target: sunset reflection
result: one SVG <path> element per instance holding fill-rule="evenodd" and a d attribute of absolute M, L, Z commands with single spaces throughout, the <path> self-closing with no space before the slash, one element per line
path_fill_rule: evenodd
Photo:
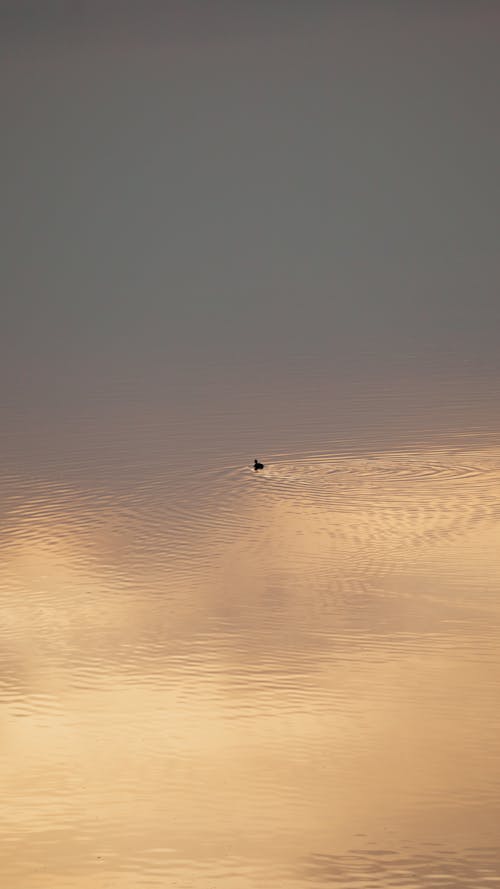
<path fill-rule="evenodd" d="M 0 92 L 2 112 L 2 232 L 0 356 L 0 676 L 2 785 L 0 831 L 2 889 L 484 889 L 500 881 L 500 597 L 500 302 L 498 292 L 500 12 L 490 3 L 196 2 L 23 2 L 0 2 Z"/>
<path fill-rule="evenodd" d="M 89 843 L 98 853 L 99 867 L 118 854 L 131 862 L 155 849 L 176 870 L 184 859 L 227 856 L 228 844 L 240 856 L 278 859 L 284 868 L 311 850 L 343 853 L 361 830 L 375 843 L 411 841 L 482 841 L 492 832 L 499 808 L 490 770 L 499 746 L 483 697 L 494 696 L 499 680 L 497 603 L 493 593 L 500 565 L 497 545 L 500 465 L 494 452 L 447 454 L 424 453 L 297 463 L 271 463 L 266 477 L 256 479 L 244 469 L 219 478 L 217 501 L 192 499 L 191 570 L 174 546 L 178 528 L 160 520 L 160 493 L 142 499 L 141 514 L 149 517 L 151 533 L 138 542 L 130 528 L 130 504 L 105 498 L 95 508 L 93 523 L 78 523 L 83 505 L 78 491 L 50 491 L 43 503 L 18 505 L 7 523 L 2 573 L 5 670 L 22 668 L 22 683 L 8 686 L 3 748 L 11 764 L 4 788 L 4 824 L 18 825 L 11 837 L 18 854 L 19 831 L 42 851 L 50 829 L 57 863 L 50 879 L 84 887 Z M 482 803 L 472 826 L 449 800 L 466 801 L 472 790 Z M 464 460 L 475 467 L 468 485 L 459 478 Z M 239 532 L 228 534 L 231 515 L 241 516 Z M 471 582 L 479 594 L 476 602 L 468 594 Z M 128 551 L 123 540 L 136 541 Z"/>

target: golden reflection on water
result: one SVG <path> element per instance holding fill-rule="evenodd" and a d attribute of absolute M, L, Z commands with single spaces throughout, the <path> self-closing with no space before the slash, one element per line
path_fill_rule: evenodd
<path fill-rule="evenodd" d="M 499 686 L 500 460 L 498 449 L 452 449 L 347 457 L 338 455 L 270 460 L 262 476 L 235 465 L 210 472 L 140 479 L 126 490 L 93 492 L 47 484 L 25 496 L 17 478 L 5 513 L 0 588 L 2 603 L 2 752 L 5 763 L 0 830 L 8 889 L 158 885 L 248 887 L 258 885 L 380 886 L 477 885 L 500 874 L 497 833 L 500 804 Z"/>

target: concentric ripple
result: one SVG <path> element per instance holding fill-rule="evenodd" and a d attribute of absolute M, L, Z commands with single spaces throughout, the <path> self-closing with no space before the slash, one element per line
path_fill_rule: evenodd
<path fill-rule="evenodd" d="M 444 450 L 440 451 L 420 451 L 350 457 L 333 453 L 284 461 L 278 460 L 267 467 L 265 477 L 274 484 L 323 494 L 335 491 L 339 485 L 354 484 L 358 482 L 395 487 L 402 482 L 408 485 L 424 482 L 451 484 L 469 480 L 484 485 L 500 481 L 500 455 L 495 452 L 478 452 L 470 454 Z"/>
<path fill-rule="evenodd" d="M 455 533 L 498 514 L 500 502 L 500 455 L 496 449 L 472 450 L 421 450 L 353 456 L 336 453 L 269 459 L 263 472 L 256 473 L 249 467 L 227 466 L 198 476 L 191 483 L 190 509 L 195 499 L 195 510 L 190 512 L 179 504 L 177 516 L 184 531 L 188 531 L 191 523 L 199 532 L 204 526 L 214 540 L 220 532 L 226 541 L 249 529 L 249 524 L 258 513 L 260 524 L 263 510 L 268 516 L 273 509 L 294 511 L 325 530 L 355 540 L 358 545 L 371 540 L 397 536 L 399 542 L 408 534 L 414 539 L 422 536 L 429 539 L 437 534 Z"/>

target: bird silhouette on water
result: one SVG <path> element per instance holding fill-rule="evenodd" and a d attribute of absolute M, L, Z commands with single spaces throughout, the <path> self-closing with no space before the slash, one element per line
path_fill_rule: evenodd
<path fill-rule="evenodd" d="M 264 464 L 258 461 L 256 457 L 254 460 L 254 471 L 261 470 L 264 468 Z"/>

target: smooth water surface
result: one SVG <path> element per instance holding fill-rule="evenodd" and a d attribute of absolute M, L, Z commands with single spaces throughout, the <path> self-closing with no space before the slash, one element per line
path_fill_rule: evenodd
<path fill-rule="evenodd" d="M 500 883 L 500 390 L 498 270 L 498 17 L 490 4 L 210 3 L 135 4 L 49 4 L 2 4 L 0 32 L 5 163 L 0 372 L 0 752 L 1 756 L 0 873 L 4 889 L 296 889 L 485 888 Z"/>

